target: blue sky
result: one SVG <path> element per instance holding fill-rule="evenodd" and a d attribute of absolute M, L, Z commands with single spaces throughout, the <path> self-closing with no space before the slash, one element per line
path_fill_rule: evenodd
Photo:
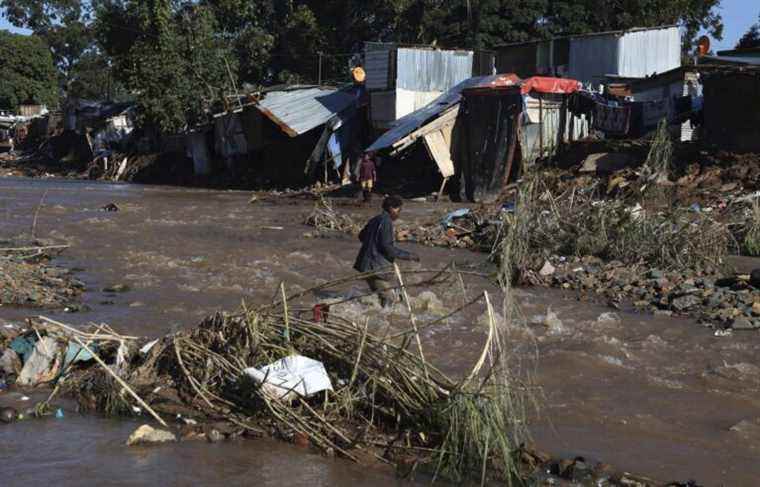
<path fill-rule="evenodd" d="M 713 50 L 732 49 L 740 38 L 752 25 L 758 21 L 758 14 L 760 14 L 760 2 L 757 0 L 722 0 L 721 5 L 721 12 L 725 27 L 723 41 L 713 41 Z M 9 24 L 5 18 L 0 18 L 0 29 L 10 30 L 16 32 L 29 33 L 29 31 L 17 29 Z"/>
<path fill-rule="evenodd" d="M 757 20 L 760 13 L 760 2 L 757 0 L 722 0 L 721 5 L 721 12 L 725 27 L 723 41 L 713 41 L 713 50 L 718 51 L 724 49 L 733 49 L 738 41 Z"/>

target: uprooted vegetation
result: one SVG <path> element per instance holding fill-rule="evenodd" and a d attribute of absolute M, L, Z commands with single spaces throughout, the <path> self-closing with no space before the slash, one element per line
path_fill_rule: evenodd
<path fill-rule="evenodd" d="M 527 269 L 535 269 L 552 256 L 579 257 L 592 256 L 605 261 L 615 261 L 664 269 L 693 269 L 701 271 L 719 269 L 734 242 L 727 226 L 706 214 L 679 208 L 646 208 L 622 199 L 599 199 L 596 186 L 555 196 L 541 179 L 527 181 L 518 198 L 516 209 L 520 220 L 530 222 L 523 236 L 527 250 L 520 266 Z"/>
<path fill-rule="evenodd" d="M 112 367 L 76 366 L 60 384 L 59 389 L 75 396 L 83 409 L 114 415 L 134 415 L 136 411 L 155 414 L 157 418 L 183 418 L 203 424 L 222 421 L 231 435 L 271 436 L 297 442 L 304 438 L 315 448 L 356 461 L 369 459 L 392 464 L 405 463 L 416 470 L 449 479 L 480 478 L 513 482 L 521 476 L 514 454 L 527 438 L 526 419 L 532 389 L 509 370 L 511 352 L 503 347 L 505 330 L 498 324 L 487 293 L 433 323 L 418 322 L 410 309 L 405 330 L 380 332 L 371 322 L 358 323 L 332 312 L 321 314 L 316 322 L 311 308 L 295 306 L 303 292 L 258 308 L 245 308 L 234 314 L 217 314 L 204 320 L 197 328 L 168 335 L 146 348 L 147 340 L 123 336 L 104 326 L 86 332 L 49 320 L 38 324 L 39 333 L 90 349 Z M 485 306 L 490 321 L 481 355 L 467 376 L 458 380 L 443 373 L 425 358 L 425 340 L 420 330 L 440 324 L 471 306 Z M 292 355 L 302 355 L 323 363 L 334 389 L 311 396 L 296 395 L 249 380 L 244 369 L 264 365 Z M 453 272 L 444 269 L 432 279 L 440 284 L 454 278 Z"/>
<path fill-rule="evenodd" d="M 742 241 L 745 253 L 750 256 L 756 257 L 760 257 L 760 197 L 757 197 L 752 200 L 751 207 L 748 211 L 750 213 L 746 223 L 744 226 L 744 237 Z"/>

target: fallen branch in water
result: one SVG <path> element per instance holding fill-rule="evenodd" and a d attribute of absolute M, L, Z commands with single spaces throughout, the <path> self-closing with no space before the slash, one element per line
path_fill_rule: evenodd
<path fill-rule="evenodd" d="M 40 246 L 28 247 L 6 248 L 0 248 L 0 252 L 31 252 L 29 251 L 41 252 L 51 250 L 63 250 L 71 247 L 68 245 L 55 245 L 53 246 Z"/>

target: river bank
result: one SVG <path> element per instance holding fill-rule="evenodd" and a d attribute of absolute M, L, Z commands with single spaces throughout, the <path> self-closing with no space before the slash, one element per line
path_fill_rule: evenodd
<path fill-rule="evenodd" d="M 530 327 L 530 336 L 515 341 L 517 350 L 530 357 L 538 350 L 540 360 L 535 376 L 546 392 L 545 408 L 532 430 L 537 445 L 559 459 L 580 456 L 659 479 L 696 479 L 705 484 L 751 485 L 757 474 L 753 453 L 760 443 L 751 433 L 731 431 L 731 427 L 755 417 L 760 394 L 752 373 L 760 343 L 753 334 L 721 338 L 685 319 L 635 314 L 623 308 L 612 318 L 607 307 L 578 302 L 572 293 L 534 288 L 517 291 L 526 318 L 547 314 L 548 307 L 562 324 L 549 320 Z M 27 230 L 44 191 L 49 192 L 38 218 L 38 234 L 72 245 L 61 257 L 60 263 L 84 269 L 75 276 L 88 287 L 82 298 L 92 311 L 78 314 L 52 314 L 73 323 L 104 322 L 131 334 L 154 337 L 195 324 L 215 309 L 236 309 L 242 298 L 262 304 L 268 301 L 281 280 L 306 288 L 317 279 L 331 280 L 349 273 L 357 246 L 353 238 L 309 239 L 303 235 L 314 231 L 299 224 L 312 210 L 313 202 L 249 205 L 250 194 L 60 181 L 3 180 L 2 210 L 7 219 L 2 231 L 16 234 Z M 449 372 L 462 371 L 477 358 L 483 330 L 462 321 L 431 333 L 431 358 Z M 166 474 L 190 479 L 179 459 L 188 448 L 209 458 L 203 460 L 223 484 L 226 471 L 232 480 L 241 470 L 234 458 L 268 458 L 253 441 L 242 445 L 220 444 L 202 454 L 201 447 L 185 446 L 149 455 L 162 458 Z M 116 471 L 135 479 L 150 473 L 149 463 L 129 474 L 114 464 L 119 456 L 135 457 L 121 445 L 133 426 L 104 440 L 108 446 L 92 458 L 80 459 L 65 437 L 56 440 L 72 466 L 102 459 Z M 318 485 L 327 477 L 337 484 L 353 482 L 349 467 L 344 478 L 322 457 L 303 463 L 296 454 L 284 460 L 297 479 L 306 477 Z M 457 249 L 419 249 L 427 265 L 444 265 L 452 260 L 479 265 L 486 257 Z M 408 203 L 404 219 L 434 219 L 442 209 L 421 203 Z M 9 457 L 19 478 L 39 478 L 40 473 L 30 473 L 22 450 Z M 118 283 L 128 284 L 131 291 L 110 298 L 101 290 Z M 7 429 L 16 441 L 36 436 L 29 431 L 49 427 L 26 422 L 23 437 Z M 1 319 L 21 319 L 30 313 L 0 308 Z M 357 215 L 366 219 L 376 211 L 373 207 L 356 207 Z M 276 484 L 278 472 L 265 470 L 263 482 Z M 114 202 L 122 211 L 107 214 L 99 209 Z M 460 299 L 461 291 L 441 296 L 442 301 Z M 87 419 L 75 420 L 77 427 L 89 428 Z"/>

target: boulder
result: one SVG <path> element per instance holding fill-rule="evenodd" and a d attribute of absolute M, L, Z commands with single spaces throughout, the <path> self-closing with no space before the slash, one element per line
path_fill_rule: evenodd
<path fill-rule="evenodd" d="M 36 343 L 33 351 L 24 365 L 17 379 L 16 384 L 22 386 L 28 386 L 32 387 L 49 382 L 55 379 L 59 372 L 62 363 L 60 350 L 56 341 L 50 337 L 44 337 Z"/>
<path fill-rule="evenodd" d="M 177 441 L 176 437 L 172 432 L 164 430 L 156 429 L 148 425 L 142 425 L 132 433 L 126 442 L 127 446 L 141 445 L 158 444 Z"/>

